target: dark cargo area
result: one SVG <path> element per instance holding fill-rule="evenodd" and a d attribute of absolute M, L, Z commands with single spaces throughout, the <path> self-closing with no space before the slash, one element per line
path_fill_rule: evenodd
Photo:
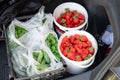
<path fill-rule="evenodd" d="M 0 60 L 0 77 L 1 75 L 0 80 L 9 80 L 11 77 L 11 80 L 15 77 L 10 76 L 9 74 L 11 73 L 9 67 L 9 57 L 8 57 L 10 53 L 9 53 L 8 49 L 6 33 L 7 28 L 11 21 L 15 18 L 16 18 L 21 21 L 25 21 L 29 19 L 36 14 L 41 6 L 41 5 L 45 5 L 45 12 L 48 13 L 53 13 L 54 9 L 60 4 L 64 2 L 75 2 L 80 4 L 84 6 L 88 12 L 88 29 L 86 31 L 90 32 L 96 39 L 98 43 L 98 51 L 94 62 L 93 65 L 88 68 L 87 71 L 90 71 L 97 67 L 107 56 L 106 53 L 107 49 L 109 46 L 102 42 L 101 37 L 103 34 L 106 28 L 110 23 L 107 13 L 104 7 L 102 6 L 97 6 L 93 3 L 91 2 L 96 0 L 93 0 L 59 0 L 25 0 L 19 0 L 14 3 L 10 3 L 8 0 L 9 3 L 5 3 L 7 2 L 7 0 L 4 2 L 0 3 L 0 24 L 0 55 L 1 53 Z M 54 79 L 58 80 L 59 79 L 63 79 L 75 76 L 77 75 L 74 75 L 70 74 L 66 72 L 64 73 L 60 73 L 62 74 L 58 75 L 58 78 L 54 77 L 51 77 L 51 80 Z M 2 3 L 3 5 L 2 7 L 1 5 Z M 49 78 L 47 79 L 49 80 Z"/>

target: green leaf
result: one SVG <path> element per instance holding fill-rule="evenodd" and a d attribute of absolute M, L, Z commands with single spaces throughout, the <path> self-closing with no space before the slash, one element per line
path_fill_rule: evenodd
<path fill-rule="evenodd" d="M 89 55 L 84 59 L 86 60 L 90 58 L 91 57 L 93 56 L 91 54 L 87 54 Z"/>
<path fill-rule="evenodd" d="M 61 23 L 65 23 L 65 19 L 63 19 L 62 18 Z"/>
<path fill-rule="evenodd" d="M 65 8 L 65 11 L 69 10 L 69 8 Z"/>
<path fill-rule="evenodd" d="M 77 19 L 79 15 L 80 14 L 77 14 L 72 17 L 75 19 Z"/>

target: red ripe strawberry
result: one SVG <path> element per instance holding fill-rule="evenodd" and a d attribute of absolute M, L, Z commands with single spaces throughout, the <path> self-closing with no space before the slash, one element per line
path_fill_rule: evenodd
<path fill-rule="evenodd" d="M 79 45 L 78 43 L 78 46 L 81 50 L 82 46 L 82 41 Z"/>
<path fill-rule="evenodd" d="M 75 60 L 75 54 L 71 52 L 69 52 L 67 56 L 69 59 L 74 60 Z"/>
<path fill-rule="evenodd" d="M 89 52 L 86 48 L 84 51 L 84 54 L 88 54 Z"/>
<path fill-rule="evenodd" d="M 82 24 L 78 23 L 77 26 L 80 26 Z"/>
<path fill-rule="evenodd" d="M 58 17 L 57 21 L 60 25 L 62 19 L 60 18 L 62 17 Z"/>
<path fill-rule="evenodd" d="M 78 24 L 79 23 L 79 19 L 77 18 L 73 20 L 74 24 Z"/>
<path fill-rule="evenodd" d="M 81 43 L 80 40 L 76 39 L 78 40 L 74 40 L 74 44 L 80 44 Z"/>
<path fill-rule="evenodd" d="M 76 48 L 76 52 L 77 50 L 78 54 L 81 54 L 82 53 L 82 49 L 78 48 Z"/>
<path fill-rule="evenodd" d="M 66 35 L 62 40 L 62 43 L 66 43 L 64 42 L 68 41 L 68 39 Z"/>
<path fill-rule="evenodd" d="M 67 25 L 69 26 L 67 27 L 72 28 L 72 25 L 70 24 Z"/>
<path fill-rule="evenodd" d="M 75 53 L 75 48 L 72 46 L 70 46 L 70 51 L 74 53 Z"/>
<path fill-rule="evenodd" d="M 63 48 L 61 44 L 60 49 L 60 51 L 63 52 Z"/>
<path fill-rule="evenodd" d="M 71 23 L 73 20 L 73 18 L 70 18 Z"/>
<path fill-rule="evenodd" d="M 90 54 L 93 55 L 94 53 L 94 48 L 93 47 L 89 47 L 88 49 Z"/>
<path fill-rule="evenodd" d="M 67 14 L 63 13 L 61 14 L 61 18 L 65 18 L 65 15 Z"/>
<path fill-rule="evenodd" d="M 89 41 L 87 41 L 88 48 L 89 47 L 93 46 L 91 45 L 93 44 Z"/>
<path fill-rule="evenodd" d="M 78 55 L 74 58 L 76 58 L 76 61 L 82 61 L 82 59 L 80 55 Z"/>
<path fill-rule="evenodd" d="M 80 24 L 83 24 L 84 22 L 84 20 L 80 20 Z"/>
<path fill-rule="evenodd" d="M 78 48 L 78 45 L 77 46 L 76 44 L 72 46 L 76 49 Z"/>
<path fill-rule="evenodd" d="M 72 11 L 73 15 L 74 15 L 78 13 L 77 10 L 73 10 L 75 11 Z"/>
<path fill-rule="evenodd" d="M 87 56 L 87 54 L 83 54 L 81 55 L 82 59 L 85 59 Z"/>
<path fill-rule="evenodd" d="M 64 43 L 66 47 L 69 47 L 71 45 L 69 41 Z"/>
<path fill-rule="evenodd" d="M 85 42 L 89 40 L 88 39 L 85 35 L 81 35 L 83 36 L 80 36 L 80 40 Z"/>
<path fill-rule="evenodd" d="M 75 38 L 78 39 L 80 38 L 80 35 L 79 34 L 75 34 Z"/>
<path fill-rule="evenodd" d="M 69 25 L 71 24 L 69 23 L 71 23 L 69 19 L 67 21 L 66 19 L 66 24 Z"/>
<path fill-rule="evenodd" d="M 78 27 L 78 25 L 76 24 L 73 26 Z"/>
<path fill-rule="evenodd" d="M 87 43 L 86 42 L 82 42 L 82 47 L 84 48 L 88 47 Z"/>
<path fill-rule="evenodd" d="M 65 56 L 69 55 L 68 54 L 67 48 L 63 50 L 63 55 Z"/>
<path fill-rule="evenodd" d="M 79 14 L 78 18 L 82 20 L 85 20 L 85 16 L 84 18 L 83 14 L 79 13 Z"/>
<path fill-rule="evenodd" d="M 67 21 L 68 20 L 70 19 L 70 15 L 66 15 L 65 17 Z"/>

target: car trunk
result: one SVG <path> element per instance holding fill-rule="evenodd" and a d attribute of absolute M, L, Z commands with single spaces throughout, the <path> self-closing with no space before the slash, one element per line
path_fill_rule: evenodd
<path fill-rule="evenodd" d="M 48 13 L 53 13 L 54 9 L 60 4 L 64 2 L 75 2 L 80 4 L 84 6 L 88 12 L 88 18 L 89 16 L 88 24 L 88 28 L 86 31 L 90 32 L 96 39 L 98 43 L 98 51 L 94 62 L 87 70 L 87 71 L 82 74 L 75 75 L 67 73 L 66 71 L 60 71 L 60 73 L 51 77 L 45 78 L 48 79 L 56 79 L 56 80 L 60 79 L 71 80 L 75 79 L 77 80 L 79 77 L 79 80 L 101 80 L 110 67 L 114 65 L 112 61 L 110 65 L 110 60 L 112 60 L 117 53 L 117 51 L 115 54 L 115 52 L 119 46 L 120 36 L 119 38 L 120 32 L 120 22 L 119 24 L 120 19 L 118 6 L 120 5 L 120 1 L 116 0 L 102 0 L 104 1 L 98 0 L 64 0 L 66 1 L 62 0 L 21 0 L 15 1 L 5 0 L 7 1 L 2 1 L 0 4 L 4 5 L 2 6 L 0 6 L 2 9 L 0 9 L 0 50 L 1 55 L 0 58 L 1 67 L 0 70 L 0 80 L 14 79 L 13 75 L 12 74 L 13 72 L 11 68 L 10 59 L 10 55 L 7 43 L 6 30 L 11 21 L 15 18 L 16 18 L 21 21 L 25 21 L 30 19 L 36 13 L 37 13 L 41 5 L 45 5 L 45 12 Z M 107 45 L 104 43 L 103 43 L 101 38 L 106 28 L 109 24 L 112 26 L 112 30 L 114 35 L 114 42 L 111 50 L 109 54 L 107 55 L 106 56 L 106 52 L 109 47 L 109 45 Z M 55 77 L 56 76 L 58 77 Z"/>

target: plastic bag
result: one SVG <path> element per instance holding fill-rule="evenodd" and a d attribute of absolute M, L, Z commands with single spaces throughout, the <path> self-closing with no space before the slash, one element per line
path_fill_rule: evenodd
<path fill-rule="evenodd" d="M 30 76 L 43 73 L 48 71 L 52 71 L 61 68 L 63 66 L 61 62 L 60 61 L 56 62 L 56 58 L 53 54 L 49 48 L 46 44 L 45 41 L 49 34 L 51 34 L 56 38 L 54 39 L 58 40 L 57 37 L 56 33 L 53 30 L 53 19 L 51 14 L 45 14 L 44 11 L 44 7 L 41 7 L 39 12 L 32 18 L 29 20 L 25 22 L 21 22 L 15 19 L 12 22 L 9 26 L 7 32 L 9 42 L 9 46 L 11 54 L 11 58 L 14 70 L 17 73 L 18 77 L 23 77 Z"/>

